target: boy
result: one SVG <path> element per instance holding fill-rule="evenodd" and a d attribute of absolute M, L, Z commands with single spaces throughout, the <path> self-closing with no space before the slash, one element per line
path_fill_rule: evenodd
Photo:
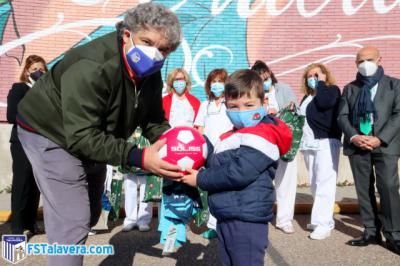
<path fill-rule="evenodd" d="M 181 181 L 192 186 L 198 186 L 209 193 L 209 206 L 211 214 L 216 217 L 220 259 L 223 265 L 264 265 L 265 250 L 268 244 L 268 222 L 272 219 L 275 196 L 273 184 L 273 180 L 279 157 L 287 152 L 290 146 L 292 137 L 290 129 L 280 120 L 266 115 L 263 105 L 264 97 L 263 82 L 257 73 L 251 70 L 237 70 L 227 80 L 225 86 L 225 96 L 228 115 L 235 129 L 220 136 L 220 140 L 214 147 L 209 143 L 209 150 L 213 153 L 208 157 L 207 168 L 199 171 L 189 170 L 189 174 L 184 176 Z"/>

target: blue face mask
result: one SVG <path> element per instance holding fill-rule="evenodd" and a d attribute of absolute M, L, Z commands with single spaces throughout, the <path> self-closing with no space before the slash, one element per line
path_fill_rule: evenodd
<path fill-rule="evenodd" d="M 165 59 L 164 58 L 157 48 L 149 46 L 138 45 L 134 45 L 132 39 L 131 40 L 132 46 L 126 54 L 127 61 L 130 67 L 135 74 L 140 78 L 148 76 L 160 70 L 162 67 Z"/>
<path fill-rule="evenodd" d="M 266 114 L 265 110 L 263 106 L 260 107 L 256 109 L 243 111 L 236 111 L 228 110 L 226 111 L 227 115 L 234 126 L 235 128 L 240 129 L 242 128 L 254 126 L 258 124 L 263 118 Z"/>
<path fill-rule="evenodd" d="M 307 83 L 308 87 L 314 90 L 316 89 L 318 83 L 318 79 L 314 77 L 311 77 L 307 79 Z"/>
<path fill-rule="evenodd" d="M 218 82 L 216 82 L 211 84 L 211 91 L 214 95 L 215 97 L 219 98 L 222 94 L 224 91 L 224 83 Z"/>
<path fill-rule="evenodd" d="M 175 80 L 173 83 L 173 87 L 177 94 L 182 95 L 186 88 L 186 82 L 183 80 Z"/>
<path fill-rule="evenodd" d="M 263 87 L 265 92 L 269 92 L 270 89 L 272 85 L 272 81 L 271 78 L 268 78 L 267 80 L 263 82 Z"/>

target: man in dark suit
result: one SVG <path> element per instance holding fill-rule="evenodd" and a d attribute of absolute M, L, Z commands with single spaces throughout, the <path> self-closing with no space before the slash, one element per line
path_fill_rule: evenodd
<path fill-rule="evenodd" d="M 386 240 L 387 248 L 400 255 L 400 202 L 398 164 L 400 152 L 400 80 L 384 74 L 378 49 L 374 47 L 364 47 L 357 54 L 356 63 L 358 70 L 356 80 L 345 86 L 339 107 L 338 123 L 344 133 L 344 154 L 349 157 L 360 207 L 360 213 L 365 229 L 361 237 L 348 241 L 347 244 L 353 246 L 365 246 L 371 244 L 378 244 L 382 243 L 381 228 Z M 375 181 L 380 197 L 380 209 L 382 216 L 378 218 L 378 210 L 375 195 Z"/>

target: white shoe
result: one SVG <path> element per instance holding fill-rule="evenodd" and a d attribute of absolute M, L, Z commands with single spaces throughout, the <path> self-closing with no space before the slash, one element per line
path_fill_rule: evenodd
<path fill-rule="evenodd" d="M 131 224 L 127 224 L 123 226 L 122 231 L 125 232 L 131 231 L 136 225 L 135 223 L 129 223 Z"/>
<path fill-rule="evenodd" d="M 280 227 L 276 227 L 285 233 L 288 234 L 293 234 L 295 232 L 294 228 L 292 224 L 290 224 Z"/>
<path fill-rule="evenodd" d="M 150 231 L 150 226 L 148 225 L 139 225 L 138 228 L 140 232 L 145 232 Z"/>
<path fill-rule="evenodd" d="M 312 233 L 311 233 L 309 237 L 312 239 L 317 240 L 322 240 L 330 236 L 331 235 L 331 231 L 332 230 L 319 227 L 316 227 Z"/>
<path fill-rule="evenodd" d="M 317 226 L 318 225 L 311 224 L 307 224 L 306 229 L 307 227 L 307 230 L 313 231 Z"/>
<path fill-rule="evenodd" d="M 97 232 L 95 230 L 91 229 L 90 230 L 88 233 L 88 236 L 92 236 L 96 235 Z"/>

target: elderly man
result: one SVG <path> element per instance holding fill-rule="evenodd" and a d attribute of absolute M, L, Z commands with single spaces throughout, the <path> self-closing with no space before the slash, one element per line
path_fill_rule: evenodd
<path fill-rule="evenodd" d="M 97 223 L 101 209 L 101 199 L 107 164 L 140 167 L 157 174 L 176 178 L 181 176 L 179 167 L 166 163 L 159 158 L 158 151 L 164 143 L 159 141 L 143 151 L 126 140 L 139 125 L 142 129 L 144 136 L 154 142 L 169 127 L 162 108 L 162 82 L 160 70 L 166 57 L 179 46 L 181 38 L 181 29 L 177 16 L 162 5 L 147 3 L 128 10 L 122 22 L 118 23 L 116 31 L 99 38 L 89 43 L 66 52 L 65 57 L 37 82 L 20 103 L 18 111 L 18 133 L 23 147 L 32 165 L 35 178 L 44 200 L 44 220 L 49 243 L 70 244 L 84 244 L 90 227 Z M 83 256 L 49 256 L 49 265 L 82 265 Z"/>
<path fill-rule="evenodd" d="M 400 205 L 398 163 L 400 151 L 400 80 L 385 75 L 381 63 L 381 59 L 378 49 L 374 47 L 364 47 L 357 53 L 356 62 L 358 70 L 356 80 L 345 86 L 339 108 L 338 122 L 344 133 L 344 154 L 348 156 L 353 174 L 360 207 L 360 213 L 365 229 L 361 237 L 348 241 L 350 246 L 365 246 L 371 244 L 380 244 L 382 240 L 380 231 L 382 230 L 386 240 L 387 248 L 400 255 Z M 380 197 L 380 203 L 382 216 L 378 218 L 378 210 L 375 195 L 375 181 Z"/>

